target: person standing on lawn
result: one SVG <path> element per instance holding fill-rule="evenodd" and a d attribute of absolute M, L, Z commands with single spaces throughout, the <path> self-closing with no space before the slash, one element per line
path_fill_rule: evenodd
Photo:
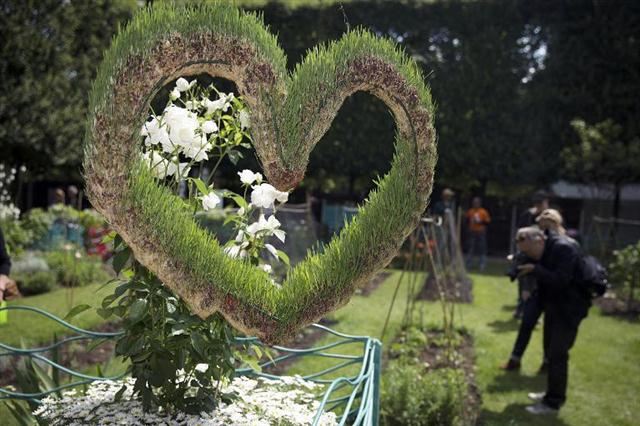
<path fill-rule="evenodd" d="M 19 294 L 17 286 L 15 282 L 9 278 L 11 263 L 5 244 L 4 236 L 0 227 L 0 302 L 11 299 L 18 296 Z"/>
<path fill-rule="evenodd" d="M 474 254 L 477 254 L 479 258 L 479 268 L 482 272 L 486 266 L 487 246 L 487 227 L 491 220 L 490 216 L 487 210 L 482 207 L 482 201 L 480 197 L 474 197 L 472 203 L 472 207 L 467 211 L 465 215 L 468 225 L 467 248 L 467 257 L 466 266 L 468 270 L 471 267 Z"/>
<path fill-rule="evenodd" d="M 549 208 L 549 197 L 545 191 L 536 191 L 531 198 L 532 206 L 520 214 L 517 221 L 517 229 L 533 226 L 537 226 L 537 218 L 544 210 Z M 517 277 L 518 287 L 518 292 L 516 309 L 513 315 L 515 319 L 522 318 L 525 301 L 522 294 L 530 293 L 530 285 L 534 278 L 529 278 Z"/>
<path fill-rule="evenodd" d="M 519 230 L 517 236 L 517 248 L 535 262 L 523 264 L 517 267 L 522 275 L 530 274 L 536 277 L 540 299 L 544 308 L 548 345 L 547 350 L 548 366 L 547 391 L 542 393 L 529 393 L 529 398 L 538 402 L 526 408 L 532 414 L 556 413 L 565 402 L 568 379 L 568 366 L 569 352 L 575 341 L 580 323 L 587 315 L 591 302 L 590 295 L 581 288 L 578 279 L 580 255 L 578 246 L 569 239 L 554 232 L 545 233 L 538 228 L 528 227 Z"/>
<path fill-rule="evenodd" d="M 521 366 L 521 359 L 529 343 L 533 331 L 543 313 L 543 305 L 540 297 L 536 280 L 534 274 L 526 274 L 517 277 L 523 284 L 521 295 L 523 300 L 522 317 L 514 346 L 508 362 L 502 365 L 501 368 L 508 371 L 518 371 Z M 563 219 L 560 213 L 554 209 L 545 209 L 541 213 L 535 220 L 541 230 L 546 232 L 564 236 L 578 248 L 579 246 L 575 240 L 565 236 L 566 232 L 562 225 Z M 541 366 L 538 371 L 538 374 L 543 374 L 547 372 L 548 364 L 547 354 L 549 333 L 547 329 L 548 323 L 545 319 L 543 333 L 543 361 Z"/>

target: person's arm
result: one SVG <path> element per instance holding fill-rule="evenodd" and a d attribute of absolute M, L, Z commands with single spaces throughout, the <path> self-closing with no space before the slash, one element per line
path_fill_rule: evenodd
<path fill-rule="evenodd" d="M 487 210 L 485 209 L 483 209 L 483 216 L 484 225 L 487 225 L 491 223 L 491 218 Z"/>
<path fill-rule="evenodd" d="M 558 245 L 552 253 L 553 264 L 547 267 L 539 263 L 533 268 L 533 275 L 551 291 L 558 290 L 567 286 L 571 283 L 577 262 L 579 257 L 577 251 L 569 245 Z"/>

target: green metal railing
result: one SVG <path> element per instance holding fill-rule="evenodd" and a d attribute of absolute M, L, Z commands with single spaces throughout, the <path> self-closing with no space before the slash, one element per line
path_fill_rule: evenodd
<path fill-rule="evenodd" d="M 303 378 L 326 386 L 313 425 L 318 423 L 323 412 L 332 411 L 336 413 L 340 425 L 377 425 L 379 416 L 379 401 L 381 357 L 381 344 L 378 340 L 368 337 L 343 334 L 318 324 L 312 324 L 311 328 L 318 330 L 331 341 L 312 348 L 292 348 L 281 346 L 268 346 L 278 354 L 272 359 L 262 363 L 260 372 L 247 368 L 237 370 L 237 375 L 258 376 L 277 380 L 280 376 L 268 372 L 283 362 L 288 363 L 295 360 L 312 357 L 323 357 L 326 368 L 303 375 Z M 121 336 L 124 332 L 94 332 L 77 327 L 41 309 L 25 306 L 0 306 L 0 311 L 25 311 L 44 316 L 62 326 L 72 334 L 52 344 L 46 346 L 26 349 L 13 347 L 0 342 L 0 361 L 6 357 L 29 357 L 68 375 L 72 378 L 70 382 L 43 392 L 24 393 L 0 387 L 0 399 L 18 399 L 36 402 L 48 395 L 65 389 L 84 385 L 96 380 L 119 380 L 124 374 L 108 377 L 101 377 L 89 375 L 64 366 L 48 358 L 46 353 L 59 348 L 68 343 L 85 340 L 114 339 Z M 236 343 L 266 346 L 255 337 L 237 337 Z"/>

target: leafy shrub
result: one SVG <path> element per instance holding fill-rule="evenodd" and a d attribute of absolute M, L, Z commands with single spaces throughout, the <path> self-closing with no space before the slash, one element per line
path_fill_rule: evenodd
<path fill-rule="evenodd" d="M 104 217 L 100 213 L 95 210 L 91 209 L 86 209 L 79 212 L 79 224 L 86 230 L 93 227 L 103 227 L 106 223 Z"/>
<path fill-rule="evenodd" d="M 622 290 L 625 294 L 629 303 L 635 298 L 635 291 L 640 285 L 640 241 L 634 245 L 630 245 L 621 250 L 614 251 L 614 260 L 610 265 L 611 280 L 614 286 Z"/>
<path fill-rule="evenodd" d="M 402 360 L 391 362 L 382 377 L 381 404 L 381 420 L 383 425 L 413 426 L 432 425 L 436 426 L 457 425 L 462 424 L 462 413 L 463 401 L 467 393 L 467 387 L 463 372 L 456 369 L 446 368 L 429 371 L 425 371 L 424 366 Z"/>
<path fill-rule="evenodd" d="M 45 238 L 54 220 L 54 215 L 40 208 L 35 208 L 30 210 L 22 217 L 21 222 L 23 227 L 30 235 L 31 244 L 36 244 Z"/>
<path fill-rule="evenodd" d="M 12 266 L 11 270 L 14 275 L 32 274 L 36 272 L 48 272 L 50 269 L 46 261 L 42 257 L 36 256 L 29 252 L 28 252 L 23 256 L 12 259 Z"/>
<path fill-rule="evenodd" d="M 23 228 L 21 221 L 12 218 L 8 218 L 0 221 L 0 227 L 3 232 L 7 249 L 10 255 L 15 256 L 21 254 L 30 244 L 32 242 L 30 233 Z"/>
<path fill-rule="evenodd" d="M 17 277 L 20 291 L 25 296 L 47 293 L 56 287 L 56 277 L 54 273 L 46 271 L 41 271 L 31 274 L 27 274 Z"/>
<path fill-rule="evenodd" d="M 68 250 L 59 250 L 46 253 L 46 259 L 49 266 L 55 273 L 58 284 L 65 287 L 81 286 L 96 282 L 103 282 L 109 279 L 109 275 L 104 269 L 101 261 L 97 259 L 93 259 L 88 257 L 80 251 Z"/>

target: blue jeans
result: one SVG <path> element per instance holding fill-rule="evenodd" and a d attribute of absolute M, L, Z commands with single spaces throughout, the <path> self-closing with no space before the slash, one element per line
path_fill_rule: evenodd
<path fill-rule="evenodd" d="M 478 255 L 479 259 L 479 268 L 483 270 L 486 264 L 487 246 L 486 231 L 479 232 L 469 231 L 467 239 L 467 252 L 466 267 L 469 268 L 472 266 L 472 260 L 474 255 Z"/>

